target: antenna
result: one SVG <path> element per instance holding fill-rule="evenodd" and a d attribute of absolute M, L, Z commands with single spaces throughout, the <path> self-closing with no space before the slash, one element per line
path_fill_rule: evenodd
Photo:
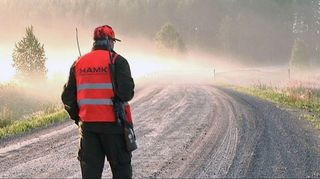
<path fill-rule="evenodd" d="M 81 55 L 81 53 L 79 44 L 78 35 L 78 31 L 76 27 L 76 38 L 78 50 L 79 52 L 80 57 Z"/>

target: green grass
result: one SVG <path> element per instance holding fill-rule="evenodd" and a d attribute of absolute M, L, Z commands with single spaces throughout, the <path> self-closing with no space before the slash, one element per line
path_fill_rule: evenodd
<path fill-rule="evenodd" d="M 48 114 L 44 116 L 37 116 L 31 117 L 27 119 L 15 121 L 8 125 L 2 128 L 0 128 L 0 139 L 13 135 L 23 133 L 29 131 L 33 129 L 42 127 L 47 126 L 50 124 L 60 121 L 63 121 L 67 119 L 68 117 L 67 113 L 64 111 L 61 111 L 50 114 Z"/>
<path fill-rule="evenodd" d="M 318 97 L 314 97 L 314 96 L 307 98 L 300 98 L 293 94 L 289 94 L 269 88 L 239 87 L 234 87 L 235 90 L 246 93 L 250 95 L 258 97 L 267 100 L 283 105 L 296 108 L 303 109 L 313 114 L 305 114 L 304 113 L 303 118 L 310 122 L 315 128 L 320 129 L 320 101 Z"/>
<path fill-rule="evenodd" d="M 59 98 L 60 88 L 55 87 L 47 85 L 47 88 L 34 86 L 25 86 L 12 83 L 6 84 L 0 84 L 0 139 L 8 136 L 26 132 L 36 128 L 44 127 L 52 123 L 64 120 L 67 118 L 67 114 L 62 110 L 63 108 Z M 50 89 L 50 95 L 47 94 Z"/>
<path fill-rule="evenodd" d="M 304 119 L 305 119 L 311 123 L 316 127 L 314 128 L 320 129 L 320 125 L 319 116 L 307 114 L 305 114 L 303 115 Z"/>

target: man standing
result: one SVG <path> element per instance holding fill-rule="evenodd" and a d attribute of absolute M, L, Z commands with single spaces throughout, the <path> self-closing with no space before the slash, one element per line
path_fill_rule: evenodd
<path fill-rule="evenodd" d="M 123 127 L 117 123 L 113 108 L 113 104 L 112 100 L 116 98 L 122 102 L 126 102 L 132 99 L 134 95 L 134 82 L 131 76 L 130 68 L 126 59 L 114 52 L 113 48 L 115 42 L 120 40 L 115 38 L 115 34 L 112 28 L 107 25 L 95 28 L 94 33 L 94 42 L 92 51 L 78 58 L 71 67 L 68 81 L 65 86 L 61 97 L 67 111 L 71 119 L 79 126 L 81 138 L 80 139 L 80 148 L 78 154 L 78 159 L 80 163 L 83 178 L 101 178 L 104 166 L 105 156 L 106 156 L 112 170 L 113 178 L 132 178 L 131 153 L 126 150 L 123 133 Z M 127 104 L 125 108 L 127 122 L 132 125 L 130 106 Z M 112 84 L 112 80 L 110 72 L 110 63 L 114 64 L 115 68 L 114 77 L 114 87 Z"/>

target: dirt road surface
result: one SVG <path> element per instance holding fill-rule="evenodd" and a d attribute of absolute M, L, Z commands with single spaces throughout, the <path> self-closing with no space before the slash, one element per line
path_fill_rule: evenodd
<path fill-rule="evenodd" d="M 156 85 L 138 90 L 132 104 L 139 149 L 133 152 L 133 157 L 132 161 L 135 178 L 149 177 L 154 178 L 175 177 L 202 178 L 225 177 L 320 177 L 320 132 L 313 129 L 305 120 L 299 120 L 298 111 L 283 109 L 271 103 L 224 88 L 199 84 L 193 85 L 187 84 L 183 85 Z M 77 127 L 71 122 L 64 122 L 49 128 L 0 142 L 0 178 L 36 177 L 41 178 L 49 177 L 58 178 L 81 178 L 79 163 L 76 158 L 79 138 Z M 110 170 L 106 162 L 103 177 L 111 177 Z"/>

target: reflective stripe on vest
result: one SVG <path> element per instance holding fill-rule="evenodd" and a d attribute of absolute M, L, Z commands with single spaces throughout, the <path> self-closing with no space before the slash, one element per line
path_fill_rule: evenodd
<path fill-rule="evenodd" d="M 85 83 L 87 84 L 83 84 L 77 85 L 77 91 L 88 89 L 112 89 L 112 83 Z"/>
<path fill-rule="evenodd" d="M 113 105 L 113 103 L 111 99 L 82 99 L 78 101 L 78 105 L 80 106 L 85 105 Z"/>

